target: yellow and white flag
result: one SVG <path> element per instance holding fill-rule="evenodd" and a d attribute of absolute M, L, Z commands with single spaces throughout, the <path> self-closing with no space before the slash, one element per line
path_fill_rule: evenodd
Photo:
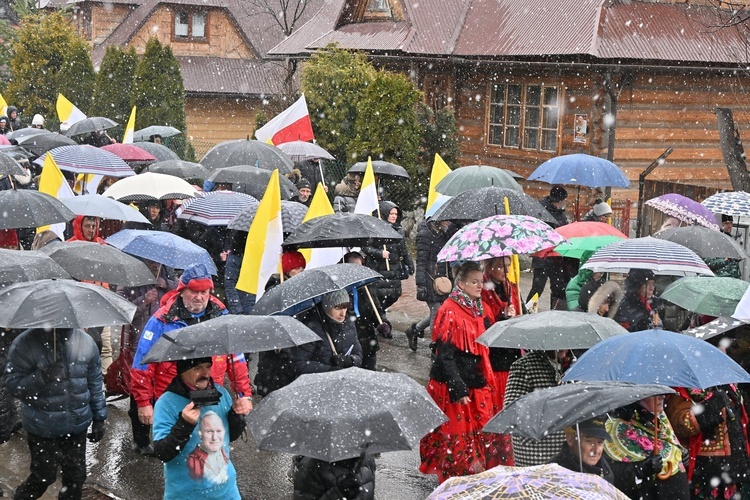
<path fill-rule="evenodd" d="M 348 249 L 340 246 L 335 248 L 307 248 L 298 250 L 305 256 L 306 264 L 306 269 L 310 269 L 335 264 L 339 262 L 344 256 Z M 327 215 L 333 215 L 334 211 L 322 184 L 318 183 L 316 190 L 306 214 L 302 222 L 306 222 L 315 218 Z"/>
<path fill-rule="evenodd" d="M 0 114 L 3 116 L 7 116 L 7 111 L 8 105 L 3 96 L 1 94 L 0 96 Z"/>
<path fill-rule="evenodd" d="M 372 215 L 375 210 L 379 212 L 374 216 L 380 217 L 377 191 L 377 187 L 375 182 L 371 158 L 369 156 L 364 174 L 359 195 L 356 203 L 354 213 Z"/>
<path fill-rule="evenodd" d="M 130 116 L 125 129 L 122 144 L 133 144 L 134 140 L 134 134 L 136 114 L 136 106 L 133 106 Z"/>
<path fill-rule="evenodd" d="M 431 173 L 430 180 L 427 203 L 425 210 L 425 216 L 432 216 L 439 207 L 453 197 L 436 192 L 435 188 L 442 179 L 452 171 L 444 160 L 436 153 Z"/>
<path fill-rule="evenodd" d="M 61 125 L 61 130 L 65 130 L 75 123 L 87 118 L 86 114 L 85 114 L 70 101 L 61 94 L 58 94 L 56 105 L 56 108 Z"/>
<path fill-rule="evenodd" d="M 76 195 L 97 194 L 98 187 L 105 175 L 89 173 L 85 174 L 81 173 L 76 176 L 76 181 L 74 187 L 74 191 Z"/>
<path fill-rule="evenodd" d="M 50 195 L 58 199 L 70 198 L 76 196 L 51 155 L 47 154 L 45 158 L 39 183 L 39 191 Z M 41 227 L 36 230 L 39 232 L 46 230 L 51 230 L 57 234 L 60 239 L 64 240 L 65 223 L 60 223 Z"/>
<path fill-rule="evenodd" d="M 283 230 L 281 212 L 281 201 L 279 181 L 279 172 L 277 168 L 272 174 L 264 195 L 259 205 L 255 216 L 250 227 L 236 288 L 255 295 L 257 300 L 264 294 L 266 284 L 273 273 L 281 273 L 281 260 L 283 236 Z"/>

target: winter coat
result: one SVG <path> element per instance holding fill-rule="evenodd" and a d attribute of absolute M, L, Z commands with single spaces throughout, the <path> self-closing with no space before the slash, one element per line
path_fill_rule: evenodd
<path fill-rule="evenodd" d="M 564 209 L 556 208 L 548 196 L 540 200 L 541 205 L 552 215 L 556 222 L 555 224 L 549 224 L 554 228 L 560 227 L 569 223 L 569 221 Z"/>
<path fill-rule="evenodd" d="M 18 111 L 17 107 L 13 106 L 7 106 L 8 124 L 8 131 L 15 131 L 23 128 L 22 122 L 19 115 L 18 116 Z M 17 113 L 15 118 L 10 117 L 14 111 Z"/>
<path fill-rule="evenodd" d="M 10 437 L 17 423 L 20 422 L 13 398 L 6 388 L 4 382 L 3 376 L 6 370 L 8 352 L 13 341 L 19 336 L 22 331 L 13 329 L 0 329 L 0 443 L 6 442 Z"/>
<path fill-rule="evenodd" d="M 334 355 L 331 345 L 331 340 L 336 348 L 336 353 L 340 355 L 349 355 L 354 366 L 360 367 L 362 363 L 362 349 L 357 337 L 356 329 L 353 323 L 345 319 L 344 323 L 338 323 L 329 318 L 318 305 L 315 310 L 310 312 L 303 322 L 320 337 L 321 341 L 312 342 L 291 348 L 289 352 L 289 356 L 296 376 L 308 373 L 319 373 L 333 371 L 341 368 L 333 364 L 332 359 Z"/>
<path fill-rule="evenodd" d="M 615 480 L 614 474 L 611 467 L 608 462 L 604 453 L 597 464 L 594 467 L 582 462 L 571 451 L 566 441 L 562 446 L 560 452 L 550 459 L 549 463 L 555 463 L 565 468 L 575 472 L 581 472 L 596 475 L 602 478 L 611 484 L 614 484 Z"/>
<path fill-rule="evenodd" d="M 217 276 L 215 283 L 217 287 L 224 287 L 225 271 L 225 261 L 221 259 L 221 254 L 229 248 L 229 233 L 226 227 L 219 227 L 213 226 L 206 229 L 200 237 L 197 244 L 208 252 L 212 259 L 217 269 Z"/>
<path fill-rule="evenodd" d="M 740 264 L 740 260 L 724 258 L 705 258 L 704 261 L 714 274 L 716 277 L 731 277 L 741 279 Z"/>
<path fill-rule="evenodd" d="M 155 285 L 146 285 L 131 287 L 118 286 L 116 290 L 117 294 L 123 297 L 138 307 L 131 323 L 132 329 L 132 338 L 133 345 L 137 345 L 141 334 L 146 324 L 152 315 L 156 313 L 165 294 L 176 288 L 177 284 L 174 280 L 169 279 L 165 267 L 161 266 L 160 277 L 166 281 L 167 287 L 161 288 Z M 145 303 L 145 294 L 156 287 L 158 298 L 149 304 Z"/>
<path fill-rule="evenodd" d="M 334 192 L 335 195 L 333 203 L 333 208 L 336 213 L 345 212 L 353 213 L 355 209 L 357 199 L 359 194 L 359 190 L 355 190 L 350 179 L 348 179 L 348 175 L 336 186 Z"/>
<path fill-rule="evenodd" d="M 624 293 L 618 283 L 612 281 L 608 281 L 601 284 L 592 281 L 583 288 L 579 303 L 581 310 L 593 314 L 597 314 L 599 308 L 611 295 L 613 300 L 610 306 L 606 316 L 614 319 L 621 304 Z M 590 295 L 588 292 L 589 287 L 594 290 Z"/>
<path fill-rule="evenodd" d="M 77 215 L 73 220 L 71 224 L 74 232 L 74 236 L 68 239 L 67 242 L 76 241 L 90 241 L 102 244 L 105 244 L 105 242 L 99 235 L 99 231 L 100 219 L 96 219 L 97 221 L 93 239 L 89 240 L 85 238 L 83 232 L 82 227 L 84 216 L 82 215 Z"/>
<path fill-rule="evenodd" d="M 58 329 L 52 332 L 41 329 L 29 329 L 19 335 L 13 342 L 9 351 L 5 377 L 6 388 L 15 397 L 21 400 L 23 426 L 28 432 L 47 439 L 58 438 L 67 434 L 79 434 L 85 432 L 93 420 L 104 421 L 107 417 L 99 352 L 92 338 L 80 329 Z M 56 338 L 56 348 L 53 344 Z"/>
<path fill-rule="evenodd" d="M 296 465 L 294 476 L 294 489 L 293 500 L 374 500 L 376 463 L 373 455 L 367 454 L 363 460 L 359 457 L 333 462 L 329 462 L 309 457 L 302 457 Z"/>
<path fill-rule="evenodd" d="M 378 337 L 376 329 L 380 323 L 376 314 L 376 310 L 383 322 L 387 322 L 386 313 L 380 302 L 377 293 L 374 293 L 373 286 L 368 286 L 374 307 L 370 302 L 364 287 L 360 287 L 353 292 L 349 292 L 350 300 L 350 306 L 348 312 L 350 321 L 354 323 L 360 345 L 364 353 L 375 353 L 380 349 L 378 341 Z M 356 311 L 355 308 L 355 292 L 356 294 Z"/>
<path fill-rule="evenodd" d="M 418 226 L 416 239 L 417 253 L 415 276 L 416 286 L 425 288 L 425 302 L 443 302 L 448 295 L 439 295 L 434 289 L 433 282 L 436 277 L 445 277 L 452 278 L 447 263 L 437 263 L 437 255 L 448 240 L 449 234 L 442 231 L 437 223 L 430 221 L 421 221 Z"/>
<path fill-rule="evenodd" d="M 652 325 L 652 313 L 653 307 L 642 299 L 638 293 L 638 290 L 626 286 L 624 297 L 616 314 L 614 319 L 630 332 L 640 331 L 649 329 Z"/>
<path fill-rule="evenodd" d="M 250 314 L 255 302 L 255 295 L 236 289 L 243 257 L 242 255 L 231 252 L 227 256 L 224 273 L 224 283 L 227 305 L 231 314 Z"/>

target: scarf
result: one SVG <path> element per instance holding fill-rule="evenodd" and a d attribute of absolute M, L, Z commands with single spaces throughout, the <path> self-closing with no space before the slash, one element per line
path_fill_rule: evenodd
<path fill-rule="evenodd" d="M 456 285 L 449 295 L 449 298 L 468 310 L 473 317 L 480 317 L 484 315 L 484 310 L 482 305 L 481 298 L 473 300 Z"/>

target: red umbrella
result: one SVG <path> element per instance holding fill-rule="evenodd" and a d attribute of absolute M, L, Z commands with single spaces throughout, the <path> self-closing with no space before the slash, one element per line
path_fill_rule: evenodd
<path fill-rule="evenodd" d="M 0 135 L 0 145 L 11 145 L 10 141 L 4 135 Z"/>
<path fill-rule="evenodd" d="M 130 144 L 115 143 L 115 144 L 108 145 L 101 148 L 110 152 L 116 155 L 126 162 L 151 162 L 156 161 L 156 157 L 155 157 L 140 147 Z"/>
<path fill-rule="evenodd" d="M 591 221 L 582 221 L 580 222 L 574 222 L 560 227 L 555 230 L 566 239 L 596 236 L 613 236 L 625 239 L 629 237 L 613 226 L 607 223 Z M 561 255 L 552 248 L 549 248 L 531 255 L 539 258 L 551 257 L 558 257 Z"/>

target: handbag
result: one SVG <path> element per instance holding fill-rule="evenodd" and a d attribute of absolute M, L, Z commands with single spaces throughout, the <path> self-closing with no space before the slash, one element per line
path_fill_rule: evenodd
<path fill-rule="evenodd" d="M 131 389 L 131 378 L 130 371 L 134 357 L 134 353 L 130 336 L 132 328 L 130 325 L 125 325 L 121 328 L 120 349 L 118 356 L 109 367 L 105 376 L 105 393 L 107 397 L 114 396 L 120 396 L 116 399 L 122 399 L 130 395 Z"/>
<path fill-rule="evenodd" d="M 433 283 L 433 288 L 435 292 L 439 295 L 445 295 L 449 294 L 452 289 L 452 284 L 450 280 L 446 277 L 435 277 Z"/>

